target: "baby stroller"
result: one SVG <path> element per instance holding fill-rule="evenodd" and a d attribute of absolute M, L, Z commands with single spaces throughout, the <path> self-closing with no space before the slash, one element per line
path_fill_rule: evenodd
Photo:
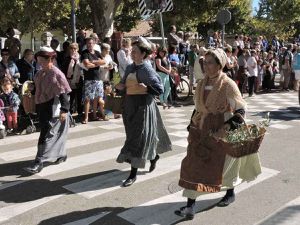
<path fill-rule="evenodd" d="M 30 134 L 36 132 L 37 130 L 37 125 L 39 124 L 38 117 L 37 113 L 36 112 L 35 98 L 34 94 L 35 90 L 34 82 L 32 81 L 25 81 L 23 85 L 21 90 L 21 94 L 22 108 L 19 119 L 19 124 L 22 124 L 22 130 L 25 130 L 26 134 Z M 75 121 L 71 114 L 69 112 L 70 122 L 70 127 L 75 127 L 76 125 Z"/>
<path fill-rule="evenodd" d="M 21 95 L 22 108 L 19 110 L 21 111 L 19 119 L 19 123 L 22 127 L 22 130 L 26 130 L 26 134 L 30 134 L 36 132 L 36 124 L 38 124 L 38 121 L 35 107 L 34 92 L 35 88 L 34 83 L 33 81 L 25 81 L 21 89 L 21 92 L 20 97 Z"/>
<path fill-rule="evenodd" d="M 6 131 L 5 127 L 3 123 L 5 120 L 5 116 L 3 111 L 4 109 L 4 104 L 2 100 L 0 98 L 0 139 L 3 139 L 6 135 Z"/>

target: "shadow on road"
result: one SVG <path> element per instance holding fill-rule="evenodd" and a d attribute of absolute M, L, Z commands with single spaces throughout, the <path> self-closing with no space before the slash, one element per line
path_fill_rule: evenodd
<path fill-rule="evenodd" d="M 298 107 L 288 107 L 280 109 L 269 111 L 261 111 L 257 113 L 251 113 L 251 116 L 258 116 L 262 117 L 266 115 L 267 112 L 270 112 L 270 119 L 273 120 L 291 121 L 296 120 L 300 120 L 300 108 Z"/>
<path fill-rule="evenodd" d="M 70 177 L 58 180 L 52 181 L 42 178 L 38 177 L 38 175 L 34 176 L 30 179 L 26 178 L 25 182 L 16 185 L 0 191 L 0 201 L 8 203 L 21 203 L 41 199 L 47 197 L 63 194 L 73 194 L 73 192 L 66 190 L 63 186 L 99 176 L 113 174 L 112 177 L 117 177 L 117 179 L 112 179 L 112 180 L 101 185 L 101 189 L 109 188 L 114 187 L 119 187 L 122 183 L 122 178 L 126 179 L 129 174 L 129 171 L 122 171 L 114 169 L 112 170 L 103 171 L 96 173 L 88 174 L 74 177 Z M 29 165 L 31 161 L 22 161 L 20 162 L 16 162 L 5 164 L 0 164 L 0 176 L 19 175 L 22 177 L 25 177 L 31 175 L 22 169 Z M 147 172 L 139 171 L 137 175 L 142 175 L 147 174 Z M 16 181 L 22 181 L 20 178 Z M 89 189 L 85 191 L 94 191 Z M 6 181 L 8 183 L 10 182 Z"/>
<path fill-rule="evenodd" d="M 135 220 L 130 222 L 126 220 L 126 215 L 124 219 L 119 216 L 118 214 L 130 209 L 121 207 L 108 207 L 91 209 L 84 211 L 76 211 L 62 215 L 54 217 L 42 221 L 37 225 L 46 225 L 74 223 L 80 220 L 88 219 L 88 217 L 96 217 L 106 212 L 108 214 L 101 218 L 94 220 L 93 225 L 135 225 L 131 222 L 134 222 L 145 225 L 162 224 L 165 218 L 168 222 L 170 222 L 174 225 L 178 224 L 186 220 L 186 219 L 179 216 L 175 215 L 174 211 L 187 204 L 184 202 L 180 202 L 170 203 L 166 202 L 147 206 L 139 206 L 131 208 L 135 212 L 129 212 L 128 219 Z M 216 205 L 219 199 L 208 200 L 198 201 L 196 204 L 196 217 L 198 212 L 199 213 L 213 209 Z M 79 224 L 83 224 L 81 220 Z"/>

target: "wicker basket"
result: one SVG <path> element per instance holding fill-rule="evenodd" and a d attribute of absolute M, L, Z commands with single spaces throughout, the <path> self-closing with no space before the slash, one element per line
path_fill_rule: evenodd
<path fill-rule="evenodd" d="M 259 134 L 257 137 L 253 137 L 241 143 L 230 143 L 226 141 L 223 139 L 216 137 L 214 137 L 218 142 L 223 150 L 229 155 L 233 157 L 237 158 L 252 154 L 258 152 L 260 146 L 263 140 L 266 130 L 265 128 L 260 127 L 259 130 Z M 251 125 L 247 125 L 244 120 L 244 123 L 246 126 L 250 137 L 250 133 L 249 129 L 253 126 L 257 126 L 255 124 Z"/>
<path fill-rule="evenodd" d="M 265 130 L 262 134 L 255 138 L 251 138 L 251 139 L 246 141 L 242 143 L 230 143 L 226 142 L 221 139 L 219 139 L 219 142 L 223 150 L 229 155 L 236 158 L 244 156 L 258 152 L 260 146 L 264 137 L 265 133 Z"/>

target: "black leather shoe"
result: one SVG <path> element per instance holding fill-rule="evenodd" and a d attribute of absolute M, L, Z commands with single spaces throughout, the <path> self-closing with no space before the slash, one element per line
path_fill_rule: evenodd
<path fill-rule="evenodd" d="M 43 168 L 43 163 L 41 162 L 37 162 L 31 167 L 24 168 L 26 169 L 25 170 L 33 174 L 35 174 L 41 172 Z"/>
<path fill-rule="evenodd" d="M 57 164 L 57 165 L 66 161 L 67 160 L 67 156 L 62 156 L 64 157 L 60 157 L 53 163 L 56 164 Z"/>
<path fill-rule="evenodd" d="M 156 168 L 156 164 L 160 157 L 158 156 L 160 155 L 156 155 L 155 159 L 150 161 L 151 164 L 150 165 L 149 172 L 151 172 Z"/>
<path fill-rule="evenodd" d="M 232 196 L 226 195 L 225 195 L 217 205 L 219 207 L 226 207 L 228 206 L 235 201 L 235 195 L 230 195 Z"/>
<path fill-rule="evenodd" d="M 133 178 L 129 178 L 123 182 L 123 186 L 126 187 L 130 186 L 135 182 L 137 178 L 135 177 Z"/>
<path fill-rule="evenodd" d="M 181 207 L 180 209 L 175 211 L 174 213 L 179 216 L 184 217 L 188 220 L 190 220 L 194 219 L 194 214 L 195 214 L 193 209 L 191 208 L 188 209 L 187 207 Z"/>

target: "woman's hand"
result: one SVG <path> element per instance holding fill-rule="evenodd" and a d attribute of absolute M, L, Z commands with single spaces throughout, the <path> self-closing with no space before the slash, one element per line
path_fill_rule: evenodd
<path fill-rule="evenodd" d="M 59 116 L 60 122 L 64 122 L 66 119 L 68 115 L 68 113 L 61 111 L 60 114 L 60 118 Z"/>
<path fill-rule="evenodd" d="M 120 83 L 116 85 L 115 88 L 119 90 L 124 90 L 125 88 L 125 84 Z"/>
<path fill-rule="evenodd" d="M 147 91 L 148 90 L 147 86 L 143 83 L 138 83 L 137 85 L 139 89 L 143 91 Z"/>

